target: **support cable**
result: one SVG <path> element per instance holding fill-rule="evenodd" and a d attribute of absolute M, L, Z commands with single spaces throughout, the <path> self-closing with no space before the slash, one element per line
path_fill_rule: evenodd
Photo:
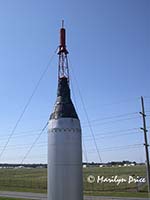
<path fill-rule="evenodd" d="M 76 100 L 76 98 L 75 94 L 72 80 L 70 80 L 71 92 L 72 90 L 73 98 L 74 102 L 76 110 L 77 110 L 77 114 L 78 112 L 78 108 Z"/>
<path fill-rule="evenodd" d="M 30 147 L 27 151 L 23 158 L 21 162 L 22 165 L 24 161 L 27 157 L 33 148 L 34 146 L 37 142 L 47 127 L 48 125 L 48 121 L 44 126 L 42 130 L 38 135 Z"/>
<path fill-rule="evenodd" d="M 82 139 L 83 149 L 82 149 L 84 157 L 86 162 L 88 163 L 88 157 L 86 147 L 84 141 Z"/>
<path fill-rule="evenodd" d="M 51 57 L 50 60 L 46 66 L 39 79 L 32 92 L 31 95 L 28 100 L 23 109 L 18 119 L 17 120 L 15 125 L 11 132 L 11 133 L 8 138 L 1 152 L 0 153 L 0 158 L 1 158 L 7 147 L 9 143 L 9 142 L 14 134 L 16 129 L 17 129 L 17 128 L 25 113 L 28 107 L 31 102 L 31 101 L 37 90 L 43 78 L 48 70 L 49 66 L 53 59 L 55 54 L 56 53 L 58 48 L 57 48 L 54 53 Z"/>
<path fill-rule="evenodd" d="M 99 162 L 102 162 L 102 160 L 98 147 L 94 134 L 92 126 L 90 122 L 88 114 L 83 100 L 79 87 L 77 80 L 74 73 L 73 69 L 71 67 L 74 77 L 78 90 L 79 95 L 82 103 L 83 107 L 87 120 L 90 130 L 90 131 L 92 135 L 96 150 L 98 154 Z"/>

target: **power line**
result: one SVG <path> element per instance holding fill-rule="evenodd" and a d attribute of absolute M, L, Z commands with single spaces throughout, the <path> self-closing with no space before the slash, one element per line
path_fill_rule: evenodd
<path fill-rule="evenodd" d="M 111 137 L 109 136 L 115 137 L 127 135 L 138 133 L 141 131 L 137 131 L 139 132 L 131 132 L 127 133 L 129 132 L 123 134 L 119 134 L 115 135 L 116 134 L 110 134 L 109 132 L 105 135 L 101 135 L 101 133 L 99 134 L 95 134 L 96 137 L 104 138 L 107 137 Z M 28 137 L 33 136 L 31 137 L 36 136 L 38 135 L 36 134 L 27 134 L 23 135 L 19 135 L 15 137 L 20 137 L 24 136 Z M 91 138 L 91 136 L 82 136 L 85 138 Z M 0 140 L 4 140 L 6 139 L 2 139 Z M 45 133 L 47 132 L 42 132 Z M 15 138 L 14 136 L 13 139 Z"/>
<path fill-rule="evenodd" d="M 133 145 L 128 145 L 120 146 L 110 147 L 98 149 L 102 152 L 113 151 L 116 150 L 114 151 L 119 150 L 123 150 L 131 148 L 136 148 L 143 147 L 143 144 L 131 144 Z M 90 151 L 87 151 L 86 149 L 86 155 L 87 157 L 88 153 L 95 153 L 95 149 L 92 150 L 91 148 Z M 42 147 L 46 145 L 43 144 L 47 144 L 48 143 L 43 143 L 42 145 L 38 145 L 38 147 Z M 37 157 L 39 157 L 39 153 L 38 156 L 32 156 L 32 158 Z M 27 157 L 29 155 L 29 152 L 28 154 L 26 157 L 24 155 L 25 160 Z M 20 163 L 19 161 L 19 164 L 23 164 L 23 162 L 22 162 Z M 44 155 L 48 155 L 46 154 L 41 154 Z M 23 159 L 21 160 L 23 161 Z M 20 156 L 19 157 L 20 159 Z"/>
<path fill-rule="evenodd" d="M 111 103 L 102 104 L 98 105 L 101 107 L 106 106 L 110 106 L 117 105 L 121 104 L 134 102 L 140 99 L 139 97 L 133 97 L 135 98 L 127 99 L 126 99 L 119 101 Z"/>
<path fill-rule="evenodd" d="M 150 96 L 144 96 L 144 98 L 149 99 L 150 99 Z"/>
<path fill-rule="evenodd" d="M 140 133 L 140 131 L 138 132 L 132 132 L 120 134 L 114 135 L 115 134 L 100 135 L 96 135 L 95 134 L 96 138 L 100 138 L 101 139 L 109 137 L 109 139 L 112 138 L 120 137 L 124 136 L 129 135 Z M 19 149 L 23 149 L 29 146 L 29 144 L 25 144 L 21 145 L 22 144 L 16 145 L 17 144 L 13 145 L 8 145 L 10 146 L 6 149 L 14 149 L 12 148 Z M 91 140 L 91 136 L 85 136 L 87 137 L 83 137 L 85 138 L 84 141 L 90 141 Z M 47 144 L 45 143 L 37 143 L 37 146 L 41 146 Z M 45 132 L 44 132 L 42 133 L 47 133 Z M 28 135 L 26 136 L 31 136 L 29 135 Z M 3 148 L 3 146 L 0 147 Z"/>
<path fill-rule="evenodd" d="M 112 135 L 100 136 L 99 136 L 95 138 L 100 138 L 101 139 L 109 137 L 109 139 L 112 138 L 120 137 L 128 135 L 136 134 L 140 132 L 132 132 L 130 133 L 120 134 L 116 135 Z M 86 137 L 86 141 L 89 140 L 92 140 L 90 138 L 88 139 Z"/>
<path fill-rule="evenodd" d="M 19 149 L 23 149 L 29 146 L 29 144 L 22 144 L 24 145 L 18 144 L 20 145 L 8 145 L 10 146 L 6 149 L 14 149 L 12 148 Z M 103 136 L 99 136 L 98 139 L 99 137 L 102 138 L 108 137 L 111 138 L 115 138 L 115 137 L 128 135 L 140 133 L 138 132 L 133 132 L 129 133 L 115 135 L 111 135 L 113 137 L 110 137 L 110 135 Z M 47 143 L 45 142 L 41 143 L 36 143 L 36 146 L 40 147 L 39 146 L 43 147 L 44 145 L 44 148 Z M 84 142 L 85 141 L 91 140 L 91 138 L 93 136 L 89 136 L 88 140 L 87 138 L 83 140 L 83 144 Z M 85 148 L 85 143 L 84 145 L 84 150 Z M 33 145 L 31 144 L 30 144 L 31 146 Z M 44 131 L 43 133 L 45 133 Z"/>
<path fill-rule="evenodd" d="M 50 63 L 51 63 L 56 51 L 58 50 L 56 49 L 54 53 L 51 57 L 50 60 L 46 66 L 46 67 L 42 73 L 39 79 L 32 92 L 30 97 L 29 98 L 22 111 L 17 121 L 16 122 L 16 123 L 13 129 L 6 142 L 1 152 L 0 153 L 0 159 L 1 157 L 2 156 L 4 152 L 7 147 L 7 146 L 15 131 L 18 126 L 18 125 L 23 117 L 31 101 L 39 86 L 41 82 L 49 67 Z"/>
<path fill-rule="evenodd" d="M 111 149 L 105 150 L 101 150 L 101 152 L 112 152 L 118 150 L 116 151 L 120 150 L 119 151 L 123 150 L 136 149 L 141 149 L 142 147 L 142 145 L 138 145 L 140 146 L 134 146 L 121 148 L 119 149 L 120 148 L 116 149 Z M 93 152 L 87 152 L 90 153 L 95 153 Z"/>
<path fill-rule="evenodd" d="M 112 131 L 99 133 L 101 134 L 105 134 L 104 135 L 108 134 L 117 133 L 125 132 L 129 132 L 133 130 L 139 130 L 139 128 L 132 128 L 128 129 L 124 129 Z M 99 135 L 100 134 L 95 134 L 95 136 Z M 88 136 L 87 135 L 87 137 L 88 137 Z"/>
<path fill-rule="evenodd" d="M 7 150 L 10 149 L 16 149 L 14 150 L 19 149 L 27 149 L 28 146 L 29 148 L 29 144 L 25 144 L 23 145 L 17 145 L 19 146 L 14 145 L 10 145 L 7 149 Z M 46 147 L 44 146 L 48 143 L 36 143 L 36 146 L 41 147 Z M 30 145 L 32 145 L 31 143 Z"/>
<path fill-rule="evenodd" d="M 139 119 L 139 117 L 134 117 L 130 118 L 126 118 L 117 120 L 114 120 L 106 122 L 99 123 L 98 121 L 95 125 L 95 126 L 98 125 L 100 125 L 112 123 L 126 121 L 135 119 Z M 89 126 L 87 125 L 82 127 L 84 127 L 84 128 Z"/>
<path fill-rule="evenodd" d="M 101 148 L 100 151 L 103 152 L 111 151 L 118 150 L 123 150 L 131 148 L 131 149 L 134 148 L 142 148 L 143 146 L 143 144 L 132 144 L 130 145 L 116 146 L 118 147 L 114 146 L 116 147 Z M 95 149 L 91 149 L 88 151 L 86 151 L 87 155 L 89 154 L 87 153 L 95 153 Z M 40 155 L 39 154 L 36 156 L 32 156 L 32 158 L 37 157 L 39 157 Z M 47 152 L 46 154 L 42 154 L 41 156 L 43 156 L 47 156 Z M 18 162 L 20 163 L 18 164 L 24 164 L 22 163 Z M 20 159 L 20 156 L 19 157 Z"/>
<path fill-rule="evenodd" d="M 101 149 L 104 150 L 113 149 L 117 149 L 117 150 L 122 148 L 126 148 L 138 146 L 142 146 L 144 144 L 139 143 L 141 144 L 130 144 L 122 146 L 109 147 L 107 148 Z"/>
<path fill-rule="evenodd" d="M 20 134 L 14 135 L 12 139 L 16 139 L 24 136 L 28 137 L 32 136 L 32 137 L 37 135 L 42 129 L 38 131 L 32 131 L 36 134 Z M 4 136 L 0 137 L 1 138 L 3 138 L 0 140 L 7 140 L 8 137 L 7 136 Z M 21 131 L 20 133 L 22 133 Z M 30 132 L 30 131 L 29 130 L 29 132 Z M 28 133 L 28 132 L 27 131 L 27 133 Z"/>
<path fill-rule="evenodd" d="M 110 117 L 103 118 L 99 119 L 95 119 L 89 121 L 92 123 L 97 122 L 98 124 L 98 121 L 103 121 L 107 119 L 111 119 L 118 118 L 125 116 L 136 114 L 136 112 L 132 113 L 128 113 L 120 115 L 118 115 Z M 37 132 L 41 131 L 41 129 L 36 129 L 34 130 L 29 130 L 17 132 L 13 137 L 17 137 L 21 136 L 19 137 L 25 136 L 28 134 L 23 135 L 19 135 L 22 133 Z M 5 133 L 5 136 L 0 136 L 0 138 L 7 137 L 11 134 L 6 135 Z M 126 118 L 124 119 L 118 119 L 121 120 L 127 120 L 131 118 Z M 108 121 L 108 124 L 109 123 L 114 122 L 116 121 Z M 84 123 L 85 122 L 81 123 L 84 124 Z M 29 135 L 34 135 L 32 134 L 31 134 Z M 107 122 L 106 122 L 103 123 L 107 123 Z M 85 127 L 84 125 L 83 127 Z"/>
<path fill-rule="evenodd" d="M 113 116 L 101 118 L 99 119 L 94 119 L 89 121 L 93 123 L 94 122 L 100 121 L 104 121 L 108 119 L 108 120 L 116 118 L 121 118 L 125 116 L 128 116 L 138 114 L 138 112 L 134 112 L 130 113 L 127 113 Z M 85 122 L 81 123 L 84 124 L 84 123 Z"/>
<path fill-rule="evenodd" d="M 22 137 L 24 136 L 28 137 L 32 136 L 36 136 L 41 130 L 42 132 L 42 129 L 37 129 L 33 130 L 29 130 L 18 132 L 16 133 L 18 134 L 13 135 L 13 139 L 16 138 Z M 102 132 L 102 133 L 100 132 L 99 134 L 95 134 L 95 136 L 99 136 L 100 134 L 103 135 L 103 134 L 105 135 L 109 134 L 108 135 L 113 133 L 128 132 L 134 130 L 139 130 L 139 128 L 134 128 L 130 129 L 124 129 L 118 130 L 107 132 Z M 7 136 L 5 133 L 5 136 L 0 136 L 1 140 L 7 140 Z M 91 137 L 86 135 L 85 137 L 83 134 L 84 139 L 86 137 Z M 28 134 L 21 134 L 23 133 L 30 133 Z M 31 133 L 36 133 L 34 134 L 29 134 Z M 148 128 L 150 128 L 149 126 Z"/>
<path fill-rule="evenodd" d="M 108 120 L 111 119 L 120 118 L 124 116 L 127 116 L 136 114 L 139 112 L 133 112 L 131 113 L 127 113 L 113 116 L 97 119 L 93 119 L 89 121 L 92 123 L 98 123 L 100 121 L 104 121 L 108 119 Z M 21 133 L 25 133 L 38 132 L 42 130 L 40 129 L 35 129 L 33 130 L 27 130 L 18 132 L 12 137 L 19 137 L 26 136 L 29 134 L 20 135 Z M 134 117 L 132 118 L 125 118 L 117 120 L 109 121 L 107 122 L 107 121 L 103 123 L 109 123 L 120 121 L 123 120 L 123 121 L 125 120 L 136 119 L 136 116 L 134 119 Z M 9 134 L 5 134 L 5 136 L 0 136 L 0 138 L 7 137 L 11 135 Z M 86 123 L 84 122 L 81 123 L 86 125 Z M 31 136 L 36 134 L 30 134 Z M 148 111 L 146 112 L 150 112 L 150 111 Z M 150 116 L 150 115 L 148 115 L 146 116 Z M 82 127 L 87 127 L 85 126 L 84 126 Z"/>
<path fill-rule="evenodd" d="M 100 151 L 107 151 L 120 150 L 131 148 L 133 148 L 141 146 L 142 148 L 143 144 L 132 144 L 130 145 L 116 146 L 113 147 L 101 148 Z M 90 152 L 87 153 L 94 152 L 94 148 L 92 152 L 92 148 Z"/>

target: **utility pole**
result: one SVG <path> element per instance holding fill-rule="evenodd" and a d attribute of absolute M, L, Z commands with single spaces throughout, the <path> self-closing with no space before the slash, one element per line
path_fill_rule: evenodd
<path fill-rule="evenodd" d="M 150 193 L 150 171 L 149 156 L 149 152 L 148 147 L 149 147 L 147 139 L 147 134 L 148 130 L 146 128 L 146 117 L 144 105 L 144 100 L 142 96 L 141 95 L 141 100 L 142 112 L 139 113 L 142 115 L 143 121 L 143 128 L 140 128 L 143 130 L 144 134 L 144 139 L 145 143 L 144 143 L 146 155 L 146 160 L 147 174 L 147 179 L 148 189 L 148 193 Z"/>

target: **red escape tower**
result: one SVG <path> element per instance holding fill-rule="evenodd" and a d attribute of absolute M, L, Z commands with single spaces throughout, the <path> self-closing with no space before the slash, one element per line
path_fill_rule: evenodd
<path fill-rule="evenodd" d="M 60 44 L 58 53 L 59 57 L 59 64 L 58 68 L 59 66 L 58 73 L 58 79 L 61 78 L 67 78 L 67 79 L 69 83 L 69 75 L 68 60 L 67 56 L 68 52 L 66 48 L 66 32 L 64 28 L 64 21 L 62 21 L 62 28 L 60 30 Z"/>

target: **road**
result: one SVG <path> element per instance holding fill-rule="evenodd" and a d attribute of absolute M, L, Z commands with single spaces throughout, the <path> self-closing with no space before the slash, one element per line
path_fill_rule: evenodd
<path fill-rule="evenodd" d="M 21 198 L 25 199 L 40 200 L 47 200 L 47 196 L 46 194 L 36 193 L 19 192 L 14 192 L 4 191 L 0 191 L 0 196 L 2 197 L 6 197 Z M 94 196 L 84 196 L 84 200 L 148 200 L 148 199 L 150 200 L 150 198 L 134 198 L 118 197 L 110 197 Z"/>

